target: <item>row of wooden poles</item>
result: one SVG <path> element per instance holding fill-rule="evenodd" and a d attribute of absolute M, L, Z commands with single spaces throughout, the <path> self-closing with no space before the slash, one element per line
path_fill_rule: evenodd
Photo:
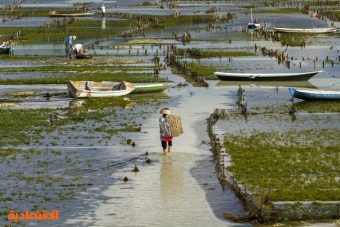
<path fill-rule="evenodd" d="M 268 49 L 264 47 L 261 48 L 261 47 L 255 44 L 255 51 L 256 53 L 259 48 L 263 54 L 264 55 L 268 55 L 268 56 L 277 58 L 279 64 L 283 63 L 286 64 L 287 68 L 290 68 L 291 61 L 297 60 L 298 59 L 291 56 L 290 56 L 283 51 Z M 98 48 L 102 50 L 107 50 L 111 51 L 112 49 L 116 49 L 118 54 L 121 47 L 118 45 L 98 46 L 99 42 L 97 38 L 96 43 L 88 44 L 88 50 L 94 50 Z M 160 45 L 158 46 L 159 50 L 162 50 L 162 46 L 164 46 L 163 48 L 163 52 L 164 54 L 172 50 L 173 49 L 173 45 L 169 44 L 164 44 L 166 45 Z M 329 56 L 326 56 L 325 60 L 322 61 L 322 67 L 324 68 L 326 64 L 330 64 L 333 68 L 334 67 L 334 63 L 335 61 L 330 59 Z M 142 53 L 146 55 L 148 54 L 148 49 L 144 47 L 146 46 L 142 44 L 142 48 L 137 48 L 136 52 L 136 56 Z M 130 55 L 133 54 L 132 51 L 134 49 L 132 44 L 130 44 L 128 48 L 129 48 L 128 54 Z M 300 63 L 299 61 L 299 66 L 301 69 L 302 65 L 302 62 L 306 60 L 311 60 L 308 58 L 302 57 Z M 316 67 L 316 63 L 320 60 L 319 59 L 317 55 L 313 61 L 314 67 Z M 340 61 L 340 55 L 334 60 L 336 60 Z M 155 53 L 157 56 L 159 53 L 158 48 Z M 153 50 L 154 46 L 155 45 L 151 45 L 151 50 Z M 231 59 L 229 56 L 229 62 L 231 62 L 232 57 Z M 199 48 L 196 49 L 200 50 Z"/>

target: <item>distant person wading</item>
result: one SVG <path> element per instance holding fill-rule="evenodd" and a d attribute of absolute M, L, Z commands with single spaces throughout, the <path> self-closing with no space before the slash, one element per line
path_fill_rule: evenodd
<path fill-rule="evenodd" d="M 160 135 L 161 143 L 163 150 L 163 154 L 166 155 L 168 154 L 166 153 L 171 153 L 172 149 L 172 141 L 173 137 L 167 135 L 170 133 L 167 133 L 171 130 L 170 128 L 169 121 L 169 117 L 171 113 L 169 109 L 168 108 L 164 108 L 159 112 L 163 115 L 159 117 Z M 168 146 L 168 150 L 167 148 Z"/>
<path fill-rule="evenodd" d="M 101 8 L 100 6 L 102 13 L 102 17 L 104 17 L 105 13 L 105 6 L 102 2 Z"/>

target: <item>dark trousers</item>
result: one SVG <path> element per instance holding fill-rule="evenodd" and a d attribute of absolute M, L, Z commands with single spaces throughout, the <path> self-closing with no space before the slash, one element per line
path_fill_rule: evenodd
<path fill-rule="evenodd" d="M 164 140 L 161 141 L 163 149 L 166 149 L 167 147 L 167 145 L 172 146 L 172 141 L 162 141 Z"/>

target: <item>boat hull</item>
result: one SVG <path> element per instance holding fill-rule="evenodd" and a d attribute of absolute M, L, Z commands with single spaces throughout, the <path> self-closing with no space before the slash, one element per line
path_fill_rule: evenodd
<path fill-rule="evenodd" d="M 229 81 L 306 81 L 318 73 L 323 71 L 312 71 L 314 72 L 296 73 L 278 73 L 268 74 L 262 73 L 264 74 L 258 73 L 233 73 L 215 72 L 214 75 L 218 77 L 220 80 Z"/>
<path fill-rule="evenodd" d="M 248 29 L 255 29 L 260 28 L 260 24 L 252 23 L 248 23 Z"/>
<path fill-rule="evenodd" d="M 0 50 L 0 54 L 9 54 L 10 52 L 10 48 L 8 47 L 1 47 Z"/>
<path fill-rule="evenodd" d="M 264 88 L 268 88 L 287 87 L 295 87 L 312 88 L 316 88 L 315 86 L 308 81 L 220 81 L 216 84 L 216 88 L 222 88 L 236 86 L 236 87 L 241 86 L 255 87 Z"/>
<path fill-rule="evenodd" d="M 67 86 L 70 96 L 77 98 L 98 97 L 110 97 L 121 96 L 126 95 L 130 93 L 135 89 L 134 85 L 128 82 L 111 82 L 105 81 L 101 82 L 85 81 L 68 81 Z"/>
<path fill-rule="evenodd" d="M 76 55 L 76 59 L 91 59 L 92 57 L 92 55 L 88 53 L 79 53 Z"/>
<path fill-rule="evenodd" d="M 133 84 L 135 85 L 135 89 L 131 92 L 132 94 L 141 93 L 151 93 L 162 92 L 168 88 L 170 86 L 168 85 L 163 83 L 145 84 L 139 83 L 141 84 L 136 83 L 138 84 Z"/>
<path fill-rule="evenodd" d="M 307 29 L 309 28 L 304 29 L 294 28 L 281 28 L 276 27 L 272 28 L 274 31 L 284 33 L 307 33 L 311 34 L 322 33 L 334 33 L 336 30 L 336 28 L 315 28 Z"/>
<path fill-rule="evenodd" d="M 82 13 L 58 13 L 55 11 L 50 11 L 49 14 L 50 17 L 91 17 L 95 15 L 96 14 L 92 12 Z"/>
<path fill-rule="evenodd" d="M 292 97 L 295 98 L 306 100 L 340 100 L 340 91 L 331 91 L 315 89 L 302 89 L 288 88 Z"/>

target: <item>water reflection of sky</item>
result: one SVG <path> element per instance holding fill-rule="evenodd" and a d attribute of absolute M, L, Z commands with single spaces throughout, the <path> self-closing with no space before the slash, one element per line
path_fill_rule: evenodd
<path fill-rule="evenodd" d="M 36 27 L 43 26 L 45 22 L 46 23 L 50 23 L 53 19 L 49 17 L 25 17 L 25 18 L 18 20 L 9 20 L 5 22 L 2 22 L 1 25 L 3 27 Z"/>

